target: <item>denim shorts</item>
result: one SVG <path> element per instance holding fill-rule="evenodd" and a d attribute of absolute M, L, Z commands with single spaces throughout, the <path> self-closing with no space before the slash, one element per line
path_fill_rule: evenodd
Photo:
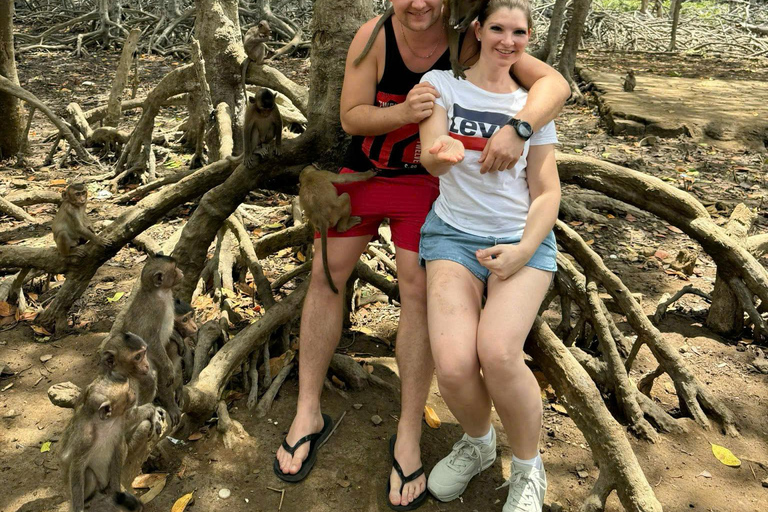
<path fill-rule="evenodd" d="M 457 229 L 444 222 L 432 209 L 428 215 L 420 232 L 419 257 L 421 266 L 425 266 L 426 261 L 439 260 L 449 260 L 460 264 L 466 268 L 482 282 L 486 284 L 491 272 L 479 263 L 475 254 L 476 250 L 503 244 L 516 244 L 520 242 L 521 237 L 501 238 L 473 235 Z M 557 250 L 554 234 L 551 230 L 525 266 L 551 272 L 557 272 L 556 256 Z"/>

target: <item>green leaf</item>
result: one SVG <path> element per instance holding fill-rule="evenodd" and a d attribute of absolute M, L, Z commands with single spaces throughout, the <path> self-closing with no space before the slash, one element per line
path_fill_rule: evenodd
<path fill-rule="evenodd" d="M 124 293 L 125 292 L 116 292 L 113 297 L 107 297 L 107 301 L 111 303 L 117 302 L 118 301 L 123 297 Z"/>
<path fill-rule="evenodd" d="M 40 450 L 41 453 L 49 452 L 51 448 L 51 441 L 47 441 L 43 443 Z"/>

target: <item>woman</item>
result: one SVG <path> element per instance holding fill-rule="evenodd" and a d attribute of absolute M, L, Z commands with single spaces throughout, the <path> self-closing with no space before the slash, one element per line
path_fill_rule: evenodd
<path fill-rule="evenodd" d="M 449 71 L 430 71 L 421 79 L 434 85 L 440 94 L 431 116 L 420 124 L 423 166 L 440 180 L 440 194 L 421 231 L 420 258 L 426 262 L 429 334 L 441 395 L 465 431 L 449 455 L 437 464 L 428 478 L 428 490 L 441 501 L 454 500 L 465 490 L 471 478 L 495 462 L 496 435 L 490 421 L 492 401 L 504 427 L 513 455 L 508 497 L 502 512 L 541 511 L 546 487 L 546 475 L 537 449 L 542 413 L 538 382 L 523 361 L 523 345 L 556 270 L 556 246 L 553 231 L 561 195 L 554 154 L 555 132 L 552 122 L 534 133 L 528 124 L 514 118 L 526 102 L 527 92 L 515 82 L 509 69 L 523 54 L 530 38 L 531 16 L 527 0 L 490 0 L 478 18 L 474 33 L 481 45 L 479 60 L 466 72 L 467 80 L 456 80 Z M 524 138 L 528 138 L 522 157 L 512 170 L 480 174 L 486 140 L 507 122 Z"/>

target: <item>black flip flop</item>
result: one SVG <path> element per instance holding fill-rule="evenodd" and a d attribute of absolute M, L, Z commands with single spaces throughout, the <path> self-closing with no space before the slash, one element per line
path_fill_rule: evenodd
<path fill-rule="evenodd" d="M 293 455 L 296 449 L 308 441 L 310 443 L 309 452 L 298 473 L 295 474 L 285 473 L 280 469 L 279 461 L 275 459 L 273 465 L 273 469 L 276 476 L 280 479 L 287 482 L 295 483 L 300 481 L 307 477 L 315 463 L 317 455 L 317 450 L 325 443 L 333 428 L 333 421 L 329 415 L 322 414 L 324 422 L 323 429 L 319 432 L 305 436 L 300 439 L 292 446 L 288 445 L 286 439 L 283 440 L 282 446 L 289 454 Z"/>
<path fill-rule="evenodd" d="M 419 468 L 408 476 L 405 476 L 401 467 L 395 457 L 395 452 L 396 434 L 390 438 L 390 453 L 393 463 L 393 467 L 401 480 L 400 495 L 406 483 L 413 481 L 424 473 L 423 466 Z M 408 511 L 417 509 L 425 502 L 428 493 L 426 489 L 410 503 L 407 505 L 393 505 L 389 499 L 389 495 L 391 488 L 390 478 L 388 475 L 387 484 L 387 492 L 386 501 L 390 509 L 397 511 Z"/>

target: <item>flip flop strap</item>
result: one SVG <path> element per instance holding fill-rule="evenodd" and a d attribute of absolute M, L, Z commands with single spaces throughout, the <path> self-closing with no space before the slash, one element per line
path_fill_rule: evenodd
<path fill-rule="evenodd" d="M 301 438 L 291 447 L 287 442 L 287 438 L 283 439 L 282 446 L 289 454 L 293 455 L 296 449 L 306 442 L 314 442 L 322 436 L 322 432 L 317 432 L 319 433 L 310 434 Z"/>
<path fill-rule="evenodd" d="M 393 459 L 393 466 L 398 475 L 401 480 L 401 485 L 400 490 L 401 494 L 405 484 L 414 480 L 423 474 L 424 474 L 423 466 L 420 467 L 415 471 L 406 477 L 400 465 L 396 459 Z"/>

